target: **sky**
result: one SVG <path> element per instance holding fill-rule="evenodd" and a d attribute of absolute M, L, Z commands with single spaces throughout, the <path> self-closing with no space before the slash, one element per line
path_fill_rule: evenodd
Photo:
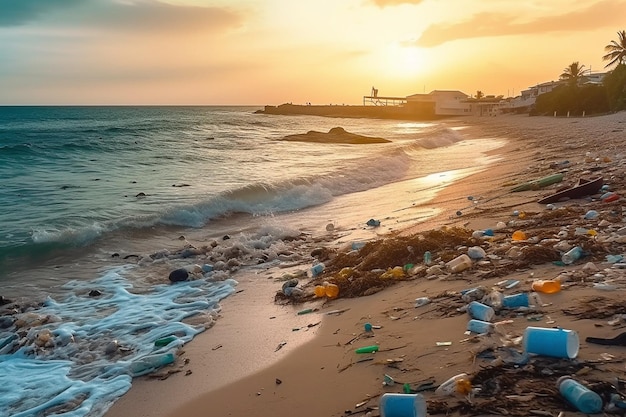
<path fill-rule="evenodd" d="M 296 104 L 360 104 L 375 86 L 380 96 L 400 97 L 437 90 L 459 90 L 467 94 L 515 96 L 534 85 L 558 79 L 565 68 L 576 61 L 592 72 L 605 72 L 604 49 L 626 26 L 626 0 L 355 0 L 0 0 L 0 104 L 177 105 L 276 105 L 289 102 Z"/>

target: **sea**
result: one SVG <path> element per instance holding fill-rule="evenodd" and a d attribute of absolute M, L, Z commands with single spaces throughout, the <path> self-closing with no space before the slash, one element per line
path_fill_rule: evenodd
<path fill-rule="evenodd" d="M 299 242 L 324 242 L 358 251 L 359 244 L 447 213 L 430 203 L 438 192 L 461 178 L 488 168 L 497 158 L 488 153 L 504 145 L 503 139 L 470 137 L 452 120 L 426 122 L 260 114 L 256 106 L 5 106 L 0 108 L 0 410 L 0 416 L 100 416 L 132 386 L 133 379 L 173 361 L 178 350 L 201 332 L 210 332 L 222 305 L 238 288 L 240 274 L 288 263 L 310 271 L 315 262 Z M 325 132 L 339 126 L 351 133 L 388 139 L 388 143 L 360 144 L 319 143 L 283 140 L 286 136 L 314 131 Z M 190 275 L 187 281 L 171 283 L 168 274 L 182 268 Z M 450 203 L 460 208 L 469 204 L 466 198 Z"/>

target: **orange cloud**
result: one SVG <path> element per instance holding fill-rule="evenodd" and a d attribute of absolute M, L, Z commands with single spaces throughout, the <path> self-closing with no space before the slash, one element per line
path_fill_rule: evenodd
<path fill-rule="evenodd" d="M 375 4 L 377 6 L 383 8 L 389 6 L 396 6 L 404 4 L 411 4 L 415 5 L 419 4 L 423 2 L 423 0 L 371 0 L 371 2 Z"/>
<path fill-rule="evenodd" d="M 564 31 L 578 31 L 609 26 L 619 26 L 623 24 L 623 18 L 626 14 L 626 2 L 622 0 L 605 0 L 595 3 L 587 8 L 567 13 L 538 18 L 532 21 L 521 22 L 519 16 L 501 13 L 480 13 L 465 21 L 453 24 L 440 24 L 430 26 L 416 42 L 416 46 L 431 47 L 455 40 L 485 37 L 504 36 L 526 34 L 535 34 Z"/>

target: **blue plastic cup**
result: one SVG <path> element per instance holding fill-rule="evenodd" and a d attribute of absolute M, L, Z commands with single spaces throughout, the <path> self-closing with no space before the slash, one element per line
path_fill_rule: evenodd
<path fill-rule="evenodd" d="M 468 322 L 467 329 L 473 333 L 484 334 L 492 332 L 495 328 L 494 324 L 484 321 L 473 319 Z"/>
<path fill-rule="evenodd" d="M 325 265 L 322 263 L 318 263 L 313 266 L 310 271 L 312 277 L 315 277 L 323 272 L 325 268 Z"/>
<path fill-rule="evenodd" d="M 475 319 L 483 321 L 489 322 L 494 318 L 495 312 L 492 307 L 476 301 L 472 301 L 468 306 L 467 311 L 470 316 Z"/>
<path fill-rule="evenodd" d="M 527 327 L 524 332 L 522 345 L 525 353 L 552 357 L 573 359 L 577 356 L 579 349 L 579 338 L 576 331 L 557 328 Z"/>
<path fill-rule="evenodd" d="M 529 297 L 528 293 L 520 293 L 516 294 L 510 295 L 503 297 L 502 303 L 503 307 L 507 308 L 528 307 L 529 305 Z"/>
<path fill-rule="evenodd" d="M 426 401 L 421 394 L 412 394 L 386 393 L 381 396 L 379 407 L 381 417 L 425 417 L 427 414 L 427 406 Z"/>

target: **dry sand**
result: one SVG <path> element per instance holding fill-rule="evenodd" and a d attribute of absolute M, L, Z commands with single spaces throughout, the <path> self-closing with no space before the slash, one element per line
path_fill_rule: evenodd
<path fill-rule="evenodd" d="M 424 268 L 371 295 L 331 300 L 312 300 L 299 304 L 272 303 L 277 284 L 269 280 L 239 278 L 241 291 L 223 302 L 223 315 L 212 329 L 186 345 L 177 365 L 160 373 L 168 379 L 141 378 L 133 382 L 133 389 L 111 407 L 106 416 L 312 416 L 379 415 L 378 400 L 384 392 L 402 392 L 402 383 L 409 383 L 414 390 L 427 381 L 437 385 L 458 373 L 469 373 L 474 387 L 482 389 L 471 402 L 462 396 L 436 397 L 432 389 L 423 391 L 430 415 L 528 415 L 537 410 L 556 417 L 560 411 L 574 412 L 556 392 L 554 382 L 559 375 L 580 372 L 577 378 L 607 391 L 616 378 L 625 378 L 626 347 L 591 344 L 584 341 L 587 336 L 610 338 L 625 331 L 623 298 L 626 279 L 621 271 L 602 271 L 612 266 L 604 261 L 605 254 L 625 254 L 625 243 L 604 241 L 609 232 L 624 226 L 622 200 L 610 203 L 580 200 L 556 204 L 563 210 L 548 210 L 535 202 L 564 184 L 517 193 L 508 192 L 512 185 L 560 171 L 565 173 L 564 185 L 576 181 L 579 176 L 602 174 L 613 191 L 625 195 L 623 148 L 626 135 L 626 113 L 577 119 L 512 116 L 460 119 L 449 123 L 471 137 L 497 137 L 509 140 L 507 145 L 496 152 L 502 157 L 487 170 L 453 184 L 428 203 L 444 209 L 438 218 L 409 228 L 393 239 L 409 242 L 414 234 L 458 226 L 470 231 L 495 227 L 498 222 L 508 223 L 493 239 L 465 240 L 482 246 L 493 258 L 462 273 L 427 276 Z M 468 315 L 459 311 L 465 305 L 457 292 L 480 285 L 490 288 L 509 278 L 521 283 L 503 294 L 530 290 L 533 279 L 552 279 L 560 275 L 568 279 L 557 294 L 542 294 L 543 308 L 522 314 L 502 310 L 496 320 L 509 320 L 496 335 L 475 337 L 465 334 Z M 506 352 L 520 351 L 519 338 L 527 326 L 558 327 L 575 330 L 580 335 L 580 352 L 576 361 L 537 357 L 524 367 L 506 363 Z M 570 266 L 556 266 L 549 259 L 556 251 L 538 250 L 536 241 L 552 238 L 565 227 L 569 230 L 568 240 L 590 250 L 590 256 Z M 596 273 L 609 274 L 619 289 L 605 292 L 593 287 Z M 439 263 L 465 251 L 457 246 L 432 252 Z M 512 231 L 524 229 L 531 241 L 511 244 Z M 377 344 L 381 350 L 376 354 L 356 355 L 357 347 Z M 575 226 L 597 230 L 598 236 L 574 235 Z M 591 207 L 601 213 L 598 220 L 583 220 L 584 215 Z M 428 296 L 432 303 L 415 308 L 415 298 Z M 600 271 L 582 271 L 587 261 L 593 262 Z M 299 316 L 297 311 L 313 306 L 320 310 Z M 397 382 L 392 386 L 383 386 L 385 373 Z M 330 279 L 334 271 L 331 262 L 322 279 Z M 372 333 L 364 332 L 364 323 L 375 325 Z M 367 248 L 373 252 L 383 247 L 380 243 Z M 511 216 L 514 210 L 523 213 L 521 217 Z M 505 345 L 512 345 L 512 351 L 503 350 Z M 276 277 L 285 271 L 272 271 Z M 437 342 L 452 342 L 440 347 Z"/>

